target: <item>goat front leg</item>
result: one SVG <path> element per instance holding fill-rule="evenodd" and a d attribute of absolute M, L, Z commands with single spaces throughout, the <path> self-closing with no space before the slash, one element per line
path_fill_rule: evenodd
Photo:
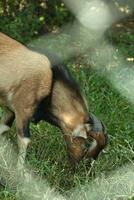
<path fill-rule="evenodd" d="M 23 178 L 28 181 L 30 180 L 31 176 L 27 169 L 25 167 L 25 160 L 28 144 L 29 146 L 30 140 L 30 123 L 32 118 L 35 111 L 36 106 L 35 99 L 33 98 L 28 98 L 30 93 L 25 97 L 22 95 L 20 99 L 20 95 L 23 94 L 22 91 L 19 95 L 18 97 L 17 95 L 15 100 L 14 98 L 14 103 L 13 108 L 14 106 L 15 117 L 18 140 L 18 146 L 19 152 L 18 157 L 17 168 L 18 174 L 23 180 Z"/>
<path fill-rule="evenodd" d="M 34 108 L 35 106 L 32 100 L 31 103 L 27 104 L 27 101 L 24 101 L 21 97 L 22 102 L 20 101 L 16 102 L 16 104 L 14 104 L 15 112 L 16 127 L 18 136 L 18 146 L 19 150 L 18 161 L 17 167 L 18 165 L 18 169 L 24 168 L 24 165 L 26 153 L 27 148 L 30 142 L 30 122 L 33 115 L 35 109 Z M 23 105 L 22 103 L 23 101 Z"/>
<path fill-rule="evenodd" d="M 30 122 L 32 113 L 31 111 L 31 115 L 26 115 L 26 113 L 16 113 L 16 126 L 18 133 L 18 144 L 19 152 L 18 156 L 17 169 L 19 176 L 21 179 L 25 179 L 27 181 L 31 180 L 31 175 L 29 171 L 25 168 L 25 160 L 28 144 L 29 146 L 30 140 Z"/>
<path fill-rule="evenodd" d="M 18 146 L 19 150 L 18 161 L 17 165 L 18 169 L 23 169 L 24 167 L 25 160 L 27 148 L 30 142 L 30 132 L 29 128 L 30 124 L 30 120 L 28 119 L 24 121 L 22 120 L 19 124 L 17 123 L 18 134 L 17 138 L 18 136 Z"/>
<path fill-rule="evenodd" d="M 18 169 L 24 168 L 24 164 L 26 153 L 27 148 L 29 143 L 30 143 L 30 127 L 29 129 L 31 119 L 32 119 L 34 111 L 35 111 L 36 104 L 35 97 L 32 91 L 34 90 L 28 90 L 32 88 L 27 88 L 27 84 L 24 84 L 20 86 L 14 95 L 12 105 L 14 109 L 15 116 L 16 126 L 18 137 L 18 146 L 19 150 L 18 163 Z M 27 95 L 24 95 L 25 94 Z"/>
<path fill-rule="evenodd" d="M 7 108 L 4 108 L 4 112 L 0 122 L 0 134 L 2 134 L 10 129 L 12 125 L 15 118 L 15 114 Z"/>

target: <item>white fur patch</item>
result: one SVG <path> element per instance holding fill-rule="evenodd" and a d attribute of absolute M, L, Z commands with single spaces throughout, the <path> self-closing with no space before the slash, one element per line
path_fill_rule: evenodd
<path fill-rule="evenodd" d="M 30 139 L 25 137 L 26 138 L 23 138 L 21 139 L 25 146 L 27 147 L 30 142 Z"/>
<path fill-rule="evenodd" d="M 10 128 L 10 127 L 4 124 L 0 124 L 0 134 L 1 134 L 9 130 Z"/>
<path fill-rule="evenodd" d="M 89 149 L 91 152 L 97 145 L 97 143 L 95 139 L 91 142 L 91 145 Z"/>
<path fill-rule="evenodd" d="M 77 137 L 81 137 L 87 139 L 87 135 L 86 130 L 84 126 L 85 125 L 79 125 L 75 128 L 77 129 L 74 129 L 73 133 L 72 131 L 72 136 Z"/>
<path fill-rule="evenodd" d="M 20 170 L 22 170 L 24 167 L 25 160 L 27 147 L 30 141 L 30 139 L 25 137 L 26 138 L 20 138 L 22 137 L 18 136 L 19 148 L 19 155 L 18 159 L 17 168 Z"/>

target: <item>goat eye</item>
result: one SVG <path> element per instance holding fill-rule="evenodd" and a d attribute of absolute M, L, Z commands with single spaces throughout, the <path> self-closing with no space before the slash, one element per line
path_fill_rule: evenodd
<path fill-rule="evenodd" d="M 91 147 L 92 143 L 92 141 L 88 141 L 85 143 L 85 147 L 88 149 Z"/>

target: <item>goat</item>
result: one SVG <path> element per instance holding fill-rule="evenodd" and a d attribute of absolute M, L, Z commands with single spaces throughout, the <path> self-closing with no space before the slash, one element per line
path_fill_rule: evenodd
<path fill-rule="evenodd" d="M 107 140 L 107 136 L 105 128 L 102 122 L 95 117 L 96 116 L 89 112 L 86 103 L 77 83 L 65 67 L 61 65 L 52 66 L 50 61 L 46 56 L 33 51 L 29 49 L 20 43 L 4 34 L 0 32 L 0 105 L 4 107 L 5 112 L 1 120 L 0 129 L 1 134 L 10 129 L 15 118 L 18 140 L 19 151 L 18 162 L 18 167 L 23 166 L 27 148 L 30 141 L 30 132 L 29 128 L 30 122 L 38 123 L 41 120 L 45 120 L 51 124 L 59 127 L 63 133 L 63 136 L 66 142 L 67 150 L 72 167 L 75 168 L 78 162 L 85 157 L 88 158 L 96 158 L 101 151 L 106 146 Z"/>

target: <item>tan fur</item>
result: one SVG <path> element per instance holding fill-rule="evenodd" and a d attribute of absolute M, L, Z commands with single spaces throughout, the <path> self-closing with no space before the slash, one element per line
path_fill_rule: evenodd
<path fill-rule="evenodd" d="M 106 143 L 106 138 L 103 132 L 103 131 L 99 133 L 97 132 L 92 132 L 92 125 L 89 123 L 87 123 L 89 119 L 89 115 L 87 107 L 85 101 L 77 95 L 74 91 L 67 87 L 67 85 L 63 82 L 59 80 L 59 81 L 55 82 L 53 87 L 52 94 L 52 106 L 53 112 L 60 120 L 60 124 L 66 143 L 66 145 L 68 153 L 72 168 L 75 169 L 76 166 L 79 161 L 84 158 L 96 158 L 99 153 L 105 147 Z"/>
<path fill-rule="evenodd" d="M 84 104 L 83 102 L 79 102 L 81 101 L 74 92 L 67 88 L 66 85 L 59 81 L 57 81 L 54 85 L 52 95 L 53 108 L 53 112 L 60 118 L 61 123 L 63 122 L 63 131 L 68 133 L 72 131 L 79 125 L 83 124 L 88 118 L 88 114 L 87 109 Z M 66 125 L 65 127 L 64 125 L 65 123 Z"/>
<path fill-rule="evenodd" d="M 14 107 L 18 102 L 20 106 L 21 105 L 19 101 L 23 102 L 23 106 L 26 102 L 27 106 L 34 103 L 32 101 L 38 100 L 42 97 L 46 95 L 50 92 L 51 83 L 52 79 L 52 75 L 50 67 L 50 64 L 47 58 L 47 57 L 31 51 L 24 46 L 18 42 L 1 33 L 0 34 L 0 103 L 5 105 L 13 109 L 14 111 Z"/>
<path fill-rule="evenodd" d="M 37 102 L 50 93 L 52 82 L 52 74 L 49 60 L 43 55 L 33 52 L 20 43 L 1 33 L 0 34 L 0 105 L 5 107 L 11 110 L 15 113 L 16 125 L 18 132 L 20 154 L 22 154 L 22 148 L 24 151 L 24 156 L 25 158 L 26 149 L 28 144 L 24 145 L 21 141 L 25 141 L 23 133 L 25 122 L 31 118 L 34 112 L 37 105 Z M 7 112 L 6 120 L 10 119 L 11 115 L 11 111 Z M 2 119 L 1 124 L 1 131 L 4 131 L 3 126 L 4 126 L 4 122 Z M 18 164 L 20 161 L 21 157 L 19 156 Z"/>
<path fill-rule="evenodd" d="M 25 139 L 25 135 L 29 133 L 29 121 L 32 118 L 39 101 L 50 93 L 52 86 L 52 73 L 50 63 L 48 59 L 43 55 L 37 53 L 30 50 L 20 43 L 1 33 L 0 34 L 0 105 L 6 107 L 7 111 L 5 115 L 1 120 L 0 133 L 8 130 L 7 121 L 10 122 L 15 115 L 16 126 L 18 134 L 18 141 L 20 152 L 19 160 L 17 165 L 23 163 L 26 153 L 27 146 L 30 141 L 28 139 L 29 135 Z M 91 145 L 91 149 L 86 153 L 90 158 L 99 154 L 99 153 L 105 145 L 106 141 L 104 133 L 92 133 L 91 128 L 92 130 L 91 124 L 86 122 L 89 120 L 89 114 L 84 100 L 81 95 L 77 94 L 76 91 L 69 87 L 61 81 L 59 80 L 56 82 L 54 82 L 53 87 L 51 94 L 51 98 L 52 112 L 58 119 L 65 138 L 70 159 L 74 164 L 82 159 L 85 155 L 86 143 L 89 141 L 94 142 L 93 138 L 97 141 Z"/>

